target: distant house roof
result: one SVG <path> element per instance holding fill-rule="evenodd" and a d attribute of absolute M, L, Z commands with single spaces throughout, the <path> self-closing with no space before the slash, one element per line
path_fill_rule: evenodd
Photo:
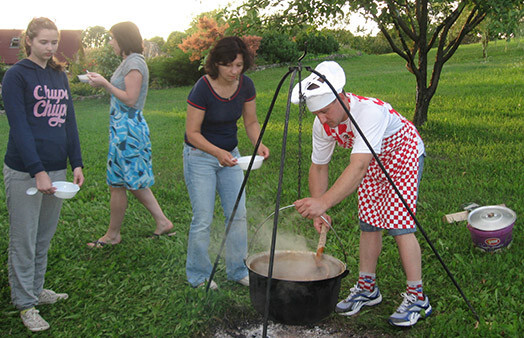
<path fill-rule="evenodd" d="M 18 60 L 19 47 L 21 46 L 20 39 L 21 34 L 23 30 L 11 29 L 9 30 L 0 30 L 0 57 L 2 62 L 9 65 L 16 63 Z"/>
<path fill-rule="evenodd" d="M 15 29 L 0 29 L 0 57 L 1 61 L 8 65 L 14 64 L 19 60 L 20 48 L 23 48 L 23 44 L 21 40 L 21 37 L 23 30 Z M 56 56 L 61 61 L 67 61 L 67 59 L 72 59 L 81 47 L 81 30 L 60 30 L 60 41 Z"/>

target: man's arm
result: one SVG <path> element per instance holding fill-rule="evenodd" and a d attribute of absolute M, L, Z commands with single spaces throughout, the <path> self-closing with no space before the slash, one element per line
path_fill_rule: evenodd
<path fill-rule="evenodd" d="M 359 153 L 351 155 L 349 164 L 330 189 L 318 196 L 312 195 L 322 191 L 322 185 L 327 185 L 327 168 L 324 174 L 322 169 L 317 170 L 313 170 L 313 179 L 318 173 L 319 177 L 318 182 L 312 182 L 312 174 L 310 167 L 310 191 L 311 189 L 311 183 L 313 183 L 314 194 L 311 190 L 312 197 L 299 200 L 294 203 L 297 210 L 302 216 L 312 219 L 316 218 L 324 214 L 327 210 L 340 202 L 356 190 L 366 173 L 370 162 L 372 158 L 372 154 Z"/>
<path fill-rule="evenodd" d="M 350 158 L 350 163 L 329 190 L 321 197 L 328 209 L 336 205 L 356 190 L 366 174 L 369 164 L 373 158 L 371 154 L 361 153 L 352 154 Z"/>
<path fill-rule="evenodd" d="M 309 170 L 309 189 L 311 197 L 319 197 L 328 190 L 328 182 L 329 164 L 316 164 L 312 163 Z"/>

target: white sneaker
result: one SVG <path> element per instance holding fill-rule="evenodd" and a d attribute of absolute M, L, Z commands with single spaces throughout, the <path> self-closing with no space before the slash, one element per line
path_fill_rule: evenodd
<path fill-rule="evenodd" d="M 237 283 L 238 283 L 244 286 L 249 286 L 249 275 L 247 275 L 247 276 L 237 281 Z"/>
<path fill-rule="evenodd" d="M 209 288 L 213 290 L 217 290 L 218 289 L 218 285 L 213 281 L 211 281 Z M 196 287 L 199 288 L 205 288 L 206 286 L 208 281 L 206 279 L 205 281 L 201 283 Z"/>
<path fill-rule="evenodd" d="M 53 304 L 60 300 L 64 300 L 68 298 L 68 294 L 66 293 L 56 293 L 52 290 L 48 289 L 43 289 L 39 296 L 38 297 L 38 301 L 37 305 L 40 305 Z"/>
<path fill-rule="evenodd" d="M 24 324 L 30 331 L 34 332 L 41 331 L 49 329 L 50 325 L 39 315 L 39 311 L 33 307 L 27 310 L 21 311 L 20 314 L 22 320 Z"/>

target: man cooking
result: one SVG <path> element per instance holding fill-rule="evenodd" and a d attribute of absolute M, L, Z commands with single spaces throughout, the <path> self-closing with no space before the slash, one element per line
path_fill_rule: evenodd
<path fill-rule="evenodd" d="M 350 316 L 358 313 L 363 306 L 374 306 L 383 300 L 376 282 L 376 267 L 382 246 L 382 230 L 387 230 L 396 240 L 403 268 L 407 278 L 407 285 L 401 304 L 389 318 L 389 323 L 396 326 L 413 326 L 420 318 L 424 319 L 431 314 L 432 308 L 422 288 L 421 250 L 415 234 L 416 224 L 380 168 L 371 151 L 331 89 L 321 77 L 313 73 L 302 82 L 294 87 L 291 100 L 298 105 L 301 93 L 309 110 L 314 114 L 312 162 L 309 173 L 309 186 L 311 197 L 295 201 L 294 205 L 301 215 L 314 220 L 314 225 L 319 233 L 323 223 L 322 216 L 330 223 L 326 211 L 339 203 L 358 188 L 359 216 L 361 233 L 359 251 L 360 258 L 359 279 L 346 298 L 337 304 L 335 311 L 342 315 Z M 424 157 L 424 145 L 415 127 L 388 104 L 378 99 L 360 96 L 342 91 L 346 81 L 344 70 L 335 61 L 324 61 L 314 69 L 329 81 L 361 130 L 412 211 L 416 211 L 418 187 L 422 172 Z M 328 167 L 336 144 L 347 149 L 352 149 L 349 164 L 331 187 L 328 186 Z"/>

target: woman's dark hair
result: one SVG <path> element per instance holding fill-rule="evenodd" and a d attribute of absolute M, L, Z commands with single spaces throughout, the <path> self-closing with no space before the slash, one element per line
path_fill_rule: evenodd
<path fill-rule="evenodd" d="M 118 23 L 112 26 L 110 30 L 111 34 L 118 44 L 120 51 L 121 56 L 126 56 L 132 53 L 143 53 L 143 40 L 141 36 L 140 32 L 138 28 L 134 23 L 128 21 L 124 22 Z"/>
<path fill-rule="evenodd" d="M 229 36 L 221 39 L 217 42 L 208 55 L 205 65 L 205 71 L 212 79 L 216 79 L 218 76 L 218 65 L 226 65 L 234 61 L 239 53 L 243 56 L 244 66 L 242 72 L 243 73 L 249 69 L 253 62 L 253 57 L 243 40 L 241 38 L 234 36 Z"/>
<path fill-rule="evenodd" d="M 27 43 L 27 39 L 32 40 L 37 37 L 41 30 L 45 29 L 54 30 L 59 33 L 58 29 L 55 23 L 49 19 L 44 17 L 40 17 L 38 18 L 34 18 L 30 21 L 26 30 L 23 34 L 22 38 L 26 54 L 28 57 L 31 53 L 31 46 Z M 59 71 L 63 71 L 65 68 L 65 64 L 59 61 L 53 56 L 50 60 L 49 58 L 47 65 L 53 69 Z"/>

